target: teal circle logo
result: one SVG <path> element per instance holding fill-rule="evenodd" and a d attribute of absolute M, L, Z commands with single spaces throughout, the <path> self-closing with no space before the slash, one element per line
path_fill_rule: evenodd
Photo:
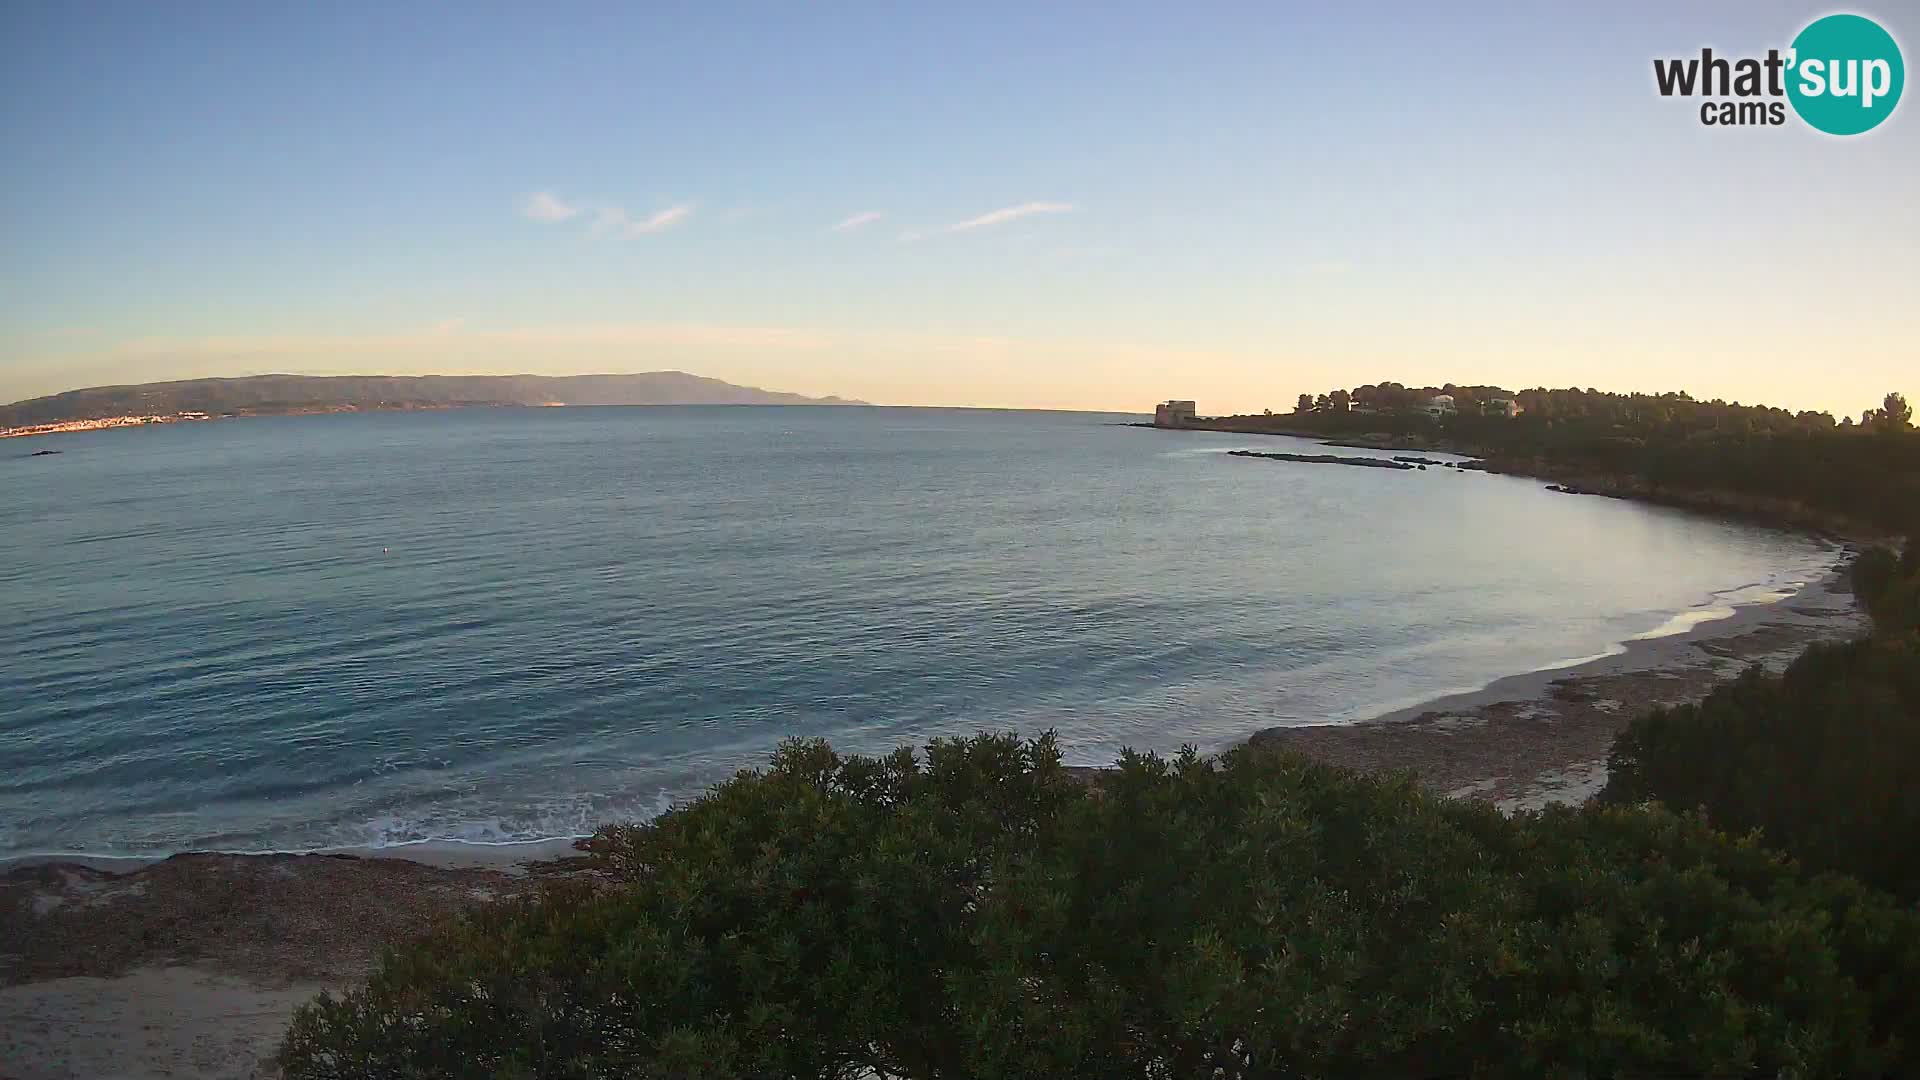
<path fill-rule="evenodd" d="M 1794 110 L 1811 126 L 1830 135 L 1856 135 L 1867 131 L 1882 123 L 1898 104 L 1904 85 L 1904 63 L 1894 38 L 1876 22 L 1858 15 L 1837 14 L 1820 18 L 1803 29 L 1792 43 L 1787 93 Z"/>

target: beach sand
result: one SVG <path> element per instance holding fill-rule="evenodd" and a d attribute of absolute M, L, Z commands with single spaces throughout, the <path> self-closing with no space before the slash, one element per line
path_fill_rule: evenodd
<path fill-rule="evenodd" d="M 1869 625 L 1837 566 L 1830 575 L 1775 603 L 1742 606 L 1725 618 L 1696 624 L 1682 634 L 1627 642 L 1621 652 L 1571 667 L 1514 675 L 1469 693 L 1451 696 L 1354 724 L 1270 728 L 1250 737 L 1248 745 L 1295 751 L 1330 763 L 1364 771 L 1409 770 L 1428 788 L 1451 797 L 1491 801 L 1506 810 L 1538 809 L 1555 803 L 1578 804 L 1599 793 L 1606 783 L 1606 759 L 1613 739 L 1636 716 L 1654 707 L 1699 701 L 1715 686 L 1754 664 L 1777 673 L 1814 642 L 1844 640 L 1864 635 Z"/>
<path fill-rule="evenodd" d="M 367 976 L 385 944 L 418 934 L 446 915 L 471 904 L 526 893 L 552 873 L 571 873 L 569 845 L 418 845 L 367 853 L 279 855 L 188 854 L 160 860 L 26 860 L 0 873 L 0 1079 L 199 1077 L 238 1078 L 273 1076 L 267 1063 L 294 1008 L 324 990 L 339 990 Z"/>
<path fill-rule="evenodd" d="M 534 845 L 425 844 L 372 851 L 281 855 L 189 854 L 162 860 L 35 859 L 0 869 L 0 1080 L 52 1080 L 56 1078 L 271 1077 L 269 1061 L 293 1009 L 317 993 L 349 986 L 369 973 L 385 943 L 414 935 L 465 905 L 525 893 L 551 874 L 580 872 L 566 841 Z M 1361 770 L 1408 769 L 1442 795 L 1491 801 L 1509 810 L 1585 801 L 1604 787 L 1609 743 L 1633 716 L 1652 706 L 1695 700 L 1751 663 L 1779 670 L 1811 642 L 1855 637 L 1867 627 L 1837 572 L 1778 603 L 1746 607 L 1678 635 L 1628 643 L 1619 654 L 1565 669 L 1513 676 L 1483 688 L 1356 724 L 1268 729 L 1250 738 L 1250 746 L 1285 748 Z"/>

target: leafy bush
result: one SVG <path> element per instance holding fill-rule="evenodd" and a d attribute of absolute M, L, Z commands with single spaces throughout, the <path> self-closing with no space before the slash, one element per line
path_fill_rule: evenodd
<path fill-rule="evenodd" d="M 1920 544 L 1909 544 L 1903 557 L 1879 548 L 1862 553 L 1849 570 L 1855 592 L 1875 618 L 1875 636 L 1849 644 L 1813 646 L 1777 678 L 1753 669 L 1697 704 L 1656 710 L 1634 721 L 1613 743 L 1603 801 L 1623 804 L 1655 799 L 1677 808 L 1701 810 L 1717 827 L 1738 832 L 1759 829 L 1767 840 L 1813 868 L 1847 872 L 1909 900 L 1920 899 L 1920 633 Z"/>
<path fill-rule="evenodd" d="M 1740 832 L 1758 828 L 1767 840 L 1813 868 L 1847 872 L 1907 899 L 1920 898 L 1920 638 L 1905 637 L 1811 647 L 1779 678 L 1751 670 L 1697 704 L 1655 710 L 1637 720 L 1617 738 L 1610 755 L 1605 801 L 1625 804 L 1653 798 L 1675 808 L 1700 809 L 1719 828 Z"/>
<path fill-rule="evenodd" d="M 1885 637 L 1920 631 L 1920 537 L 1909 541 L 1903 554 L 1899 556 L 1884 548 L 1873 548 L 1861 553 L 1850 566 L 1850 577 L 1854 592 L 1874 618 L 1876 631 Z"/>
<path fill-rule="evenodd" d="M 1920 1030 L 1920 917 L 1843 878 L 1806 879 L 1779 856 L 1659 809 L 1560 811 L 1508 821 L 1486 807 L 1437 800 L 1406 779 L 1372 780 L 1291 757 L 1240 750 L 1217 759 L 1128 756 L 1096 784 L 1063 770 L 1053 740 L 984 736 L 877 759 L 839 757 L 821 742 L 785 745 L 765 773 L 746 773 L 652 824 L 604 829 L 589 846 L 609 885 L 563 884 L 539 900 L 483 909 L 388 957 L 366 987 L 301 1010 L 281 1052 L 289 1077 L 892 1077 L 1779 1076 L 1898 1076 L 1917 1064 L 1902 1036 Z"/>

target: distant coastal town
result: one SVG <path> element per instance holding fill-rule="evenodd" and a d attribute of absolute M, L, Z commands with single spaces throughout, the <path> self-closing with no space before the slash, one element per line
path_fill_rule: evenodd
<path fill-rule="evenodd" d="M 12 438 L 51 434 L 90 431 L 111 428 L 134 427 L 181 422 L 202 421 L 213 419 L 210 413 L 185 411 L 169 414 L 141 415 L 127 415 L 63 421 L 14 427 L 0 428 L 0 438 Z"/>

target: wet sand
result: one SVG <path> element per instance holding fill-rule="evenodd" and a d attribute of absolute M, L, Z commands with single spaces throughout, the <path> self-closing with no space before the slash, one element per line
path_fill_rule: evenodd
<path fill-rule="evenodd" d="M 567 840 L 525 845 L 422 844 L 369 851 L 278 855 L 188 854 L 161 860 L 42 858 L 0 867 L 0 1080 L 50 1080 L 73 1077 L 269 1077 L 271 1055 L 293 1009 L 320 991 L 347 987 L 370 972 L 384 944 L 414 935 L 467 905 L 522 894 L 553 874 L 581 873 Z M 1856 637 L 1867 625 L 1837 573 L 1778 603 L 1747 607 L 1681 635 L 1629 643 L 1621 653 L 1574 667 L 1512 676 L 1488 686 L 1353 725 L 1271 728 L 1250 738 L 1250 746 L 1285 748 L 1360 770 L 1407 769 L 1435 792 L 1519 809 L 1584 801 L 1605 786 L 1605 757 L 1615 734 L 1647 707 L 1695 700 L 1753 662 L 1778 670 L 1812 642 Z"/>
<path fill-rule="evenodd" d="M 1511 676 L 1474 692 L 1451 696 L 1355 724 L 1271 728 L 1249 738 L 1250 746 L 1292 750 L 1337 765 L 1365 771 L 1410 770 L 1431 790 L 1453 797 L 1490 801 L 1507 810 L 1536 809 L 1553 803 L 1581 804 L 1605 787 L 1607 755 L 1614 737 L 1636 716 L 1652 708 L 1696 701 L 1753 663 L 1777 673 L 1814 642 L 1850 639 L 1864 634 L 1869 627 L 1837 567 L 1829 576 L 1776 603 L 1737 608 L 1729 618 L 1698 624 L 1684 634 L 1627 642 L 1623 652 L 1568 668 Z"/>

